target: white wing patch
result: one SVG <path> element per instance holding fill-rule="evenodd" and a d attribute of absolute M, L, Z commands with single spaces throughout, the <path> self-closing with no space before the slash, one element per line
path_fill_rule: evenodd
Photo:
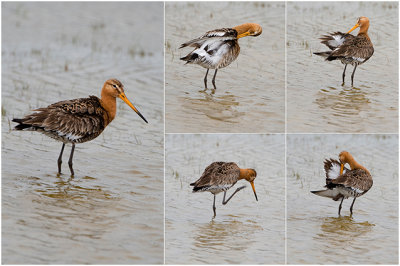
<path fill-rule="evenodd" d="M 328 41 L 328 44 L 333 47 L 337 47 L 342 45 L 344 43 L 345 39 L 343 35 L 332 35 L 331 37 L 335 40 L 332 40 Z"/>
<path fill-rule="evenodd" d="M 334 163 L 332 163 L 332 165 L 329 170 L 328 169 L 327 175 L 329 179 L 335 179 L 340 176 L 340 168 L 341 168 L 340 164 Z M 346 170 L 344 167 L 343 174 L 347 171 Z"/>
<path fill-rule="evenodd" d="M 57 131 L 57 134 L 61 137 L 65 138 L 71 141 L 75 141 L 81 138 L 82 136 L 75 135 L 70 133 L 66 133 L 59 131 Z"/>
<path fill-rule="evenodd" d="M 356 57 L 352 57 L 352 59 L 356 61 L 361 62 L 361 63 L 365 61 L 365 58 Z"/>
<path fill-rule="evenodd" d="M 364 191 L 360 189 L 352 187 L 351 188 L 352 190 L 359 194 L 362 194 Z"/>
<path fill-rule="evenodd" d="M 221 40 L 215 41 L 217 40 L 211 40 L 204 42 L 202 46 L 198 49 L 197 49 L 192 53 L 197 53 L 201 61 L 197 63 L 203 66 L 203 67 L 210 68 L 217 68 L 219 64 L 225 55 L 225 54 L 229 52 L 229 50 L 230 46 L 222 41 Z M 209 51 L 214 51 L 214 52 L 210 54 Z M 207 46 L 207 52 L 205 49 Z"/>

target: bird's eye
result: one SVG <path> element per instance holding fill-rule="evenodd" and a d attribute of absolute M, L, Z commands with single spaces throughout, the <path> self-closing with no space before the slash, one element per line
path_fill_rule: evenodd
<path fill-rule="evenodd" d="M 114 83 L 113 86 L 114 88 L 118 88 L 117 87 Z"/>

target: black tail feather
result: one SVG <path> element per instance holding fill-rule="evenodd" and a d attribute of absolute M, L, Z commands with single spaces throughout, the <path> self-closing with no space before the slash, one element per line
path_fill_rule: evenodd
<path fill-rule="evenodd" d="M 20 124 L 16 125 L 14 129 L 17 130 L 23 130 L 29 128 L 30 128 L 33 126 L 29 124 L 24 124 L 25 120 L 23 119 L 14 118 L 13 120 L 12 118 L 12 122 L 18 123 Z"/>
<path fill-rule="evenodd" d="M 188 63 L 189 63 L 193 61 L 198 58 L 198 54 L 196 53 L 191 53 L 187 55 L 188 56 L 182 57 L 179 59 L 185 61 Z"/>

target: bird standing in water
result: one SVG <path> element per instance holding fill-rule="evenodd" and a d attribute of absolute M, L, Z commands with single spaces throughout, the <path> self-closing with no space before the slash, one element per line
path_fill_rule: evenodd
<path fill-rule="evenodd" d="M 215 204 L 216 194 L 224 191 L 224 195 L 222 203 L 223 205 L 227 204 L 232 197 L 238 192 L 246 186 L 242 186 L 236 189 L 234 193 L 225 201 L 226 191 L 235 185 L 237 181 L 243 179 L 247 180 L 251 184 L 256 200 L 258 200 L 254 185 L 254 181 L 257 175 L 256 171 L 253 169 L 240 169 L 236 163 L 230 162 L 229 163 L 223 162 L 214 162 L 207 167 L 200 178 L 196 181 L 190 184 L 190 186 L 194 186 L 193 192 L 200 192 L 207 191 L 211 192 L 214 196 L 213 206 L 214 216 L 215 218 L 216 214 L 216 209 Z"/>
<path fill-rule="evenodd" d="M 322 52 L 315 52 L 314 54 L 324 57 L 326 61 L 340 60 L 345 66 L 342 76 L 342 86 L 344 85 L 345 75 L 347 64 L 353 65 L 354 69 L 351 76 L 351 85 L 353 85 L 354 74 L 358 65 L 365 63 L 374 53 L 374 49 L 371 41 L 368 35 L 369 24 L 369 19 L 366 17 L 359 17 L 355 26 L 346 33 L 336 32 L 320 37 L 321 43 L 329 47 L 332 51 Z M 352 31 L 360 26 L 359 34 L 356 36 L 350 34 Z"/>
<path fill-rule="evenodd" d="M 64 150 L 65 144 L 71 143 L 72 147 L 68 163 L 72 177 L 74 173 L 72 161 L 75 147 L 75 144 L 89 141 L 100 135 L 108 124 L 113 120 L 116 114 L 116 98 L 119 97 L 126 103 L 148 124 L 147 120 L 143 116 L 127 98 L 124 92 L 124 87 L 121 82 L 116 79 L 109 79 L 104 84 L 101 93 L 101 99 L 95 96 L 89 96 L 89 98 L 84 98 L 62 101 L 52 104 L 47 107 L 34 110 L 35 112 L 20 119 L 16 118 L 11 121 L 18 123 L 15 127 L 16 130 L 33 131 L 37 131 L 59 141 L 63 142 L 60 154 L 58 158 L 58 173 L 61 174 L 62 155 Z"/>
<path fill-rule="evenodd" d="M 262 32 L 262 28 L 260 25 L 253 23 L 247 23 L 231 28 L 225 28 L 209 31 L 200 37 L 182 44 L 180 48 L 188 47 L 194 47 L 195 49 L 185 57 L 179 58 L 189 64 L 197 64 L 207 69 L 204 79 L 205 90 L 207 90 L 207 76 L 210 68 L 215 70 L 212 82 L 215 91 L 216 89 L 215 80 L 218 69 L 226 67 L 234 61 L 238 57 L 240 50 L 238 39 L 247 36 L 259 36 Z"/>
<path fill-rule="evenodd" d="M 327 160 L 324 162 L 324 166 L 326 174 L 326 190 L 312 191 L 311 192 L 319 196 L 331 198 L 335 201 L 341 200 L 338 211 L 339 217 L 341 211 L 343 200 L 353 196 L 354 199 L 350 208 L 351 216 L 353 213 L 353 206 L 356 198 L 365 194 L 372 187 L 373 183 L 372 177 L 369 171 L 363 166 L 356 162 L 352 155 L 346 151 L 342 151 L 339 155 L 339 161 L 332 159 Z M 350 167 L 350 169 L 343 166 L 347 163 Z"/>

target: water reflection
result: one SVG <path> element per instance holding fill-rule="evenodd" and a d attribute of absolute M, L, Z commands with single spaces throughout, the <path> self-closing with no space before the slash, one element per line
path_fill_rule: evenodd
<path fill-rule="evenodd" d="M 228 92 L 223 95 L 216 95 L 211 93 L 203 92 L 202 97 L 196 98 L 190 97 L 180 97 L 179 99 L 182 104 L 183 108 L 189 112 L 195 112 L 206 116 L 211 119 L 221 121 L 233 123 L 239 123 L 238 118 L 246 114 L 245 112 L 241 112 L 236 109 L 240 104 L 236 96 Z"/>
<path fill-rule="evenodd" d="M 322 220 L 321 228 L 321 232 L 317 234 L 314 238 L 318 241 L 322 241 L 327 242 L 328 246 L 335 246 L 342 245 L 347 242 L 351 243 L 355 237 L 359 237 L 366 234 L 370 233 L 373 229 L 375 225 L 368 222 L 369 221 L 362 222 L 358 222 L 354 220 L 351 216 L 341 216 L 339 217 L 328 217 Z"/>
<path fill-rule="evenodd" d="M 338 89 L 334 87 L 328 87 L 328 88 L 320 90 L 315 101 L 319 108 L 323 110 L 329 109 L 329 113 L 333 110 L 335 116 L 350 115 L 358 115 L 361 110 L 365 110 L 369 108 L 371 101 L 368 96 L 362 89 L 356 88 L 348 88 Z"/>
<path fill-rule="evenodd" d="M 194 243 L 195 247 L 203 249 L 212 247 L 214 249 L 218 250 L 218 249 L 222 250 L 226 248 L 233 249 L 238 251 L 245 250 L 249 245 L 253 244 L 253 239 L 257 237 L 253 236 L 262 230 L 262 227 L 254 223 L 244 222 L 233 220 L 225 221 L 221 222 L 213 219 L 208 223 L 199 225 L 199 229 L 195 232 L 194 239 Z M 236 246 L 231 245 L 236 242 L 239 237 L 242 241 L 240 245 Z"/>
<path fill-rule="evenodd" d="M 39 187 L 33 190 L 43 196 L 56 199 L 88 199 L 107 200 L 113 198 L 111 194 L 107 192 L 103 191 L 102 187 L 94 184 L 97 184 L 93 182 L 89 184 L 83 185 L 80 180 L 76 180 L 72 177 L 63 177 L 58 175 L 53 179 L 45 181 L 38 177 L 30 177 L 31 182 L 30 182 L 33 187 Z M 81 180 L 96 180 L 95 177 L 84 176 Z M 54 178 L 51 175 L 50 178 Z"/>

